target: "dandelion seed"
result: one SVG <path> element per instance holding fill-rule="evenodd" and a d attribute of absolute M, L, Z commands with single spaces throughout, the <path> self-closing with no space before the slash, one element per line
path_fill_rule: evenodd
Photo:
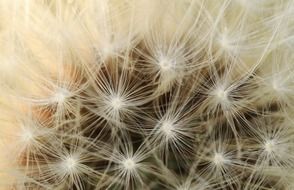
<path fill-rule="evenodd" d="M 136 167 L 136 162 L 131 158 L 127 158 L 127 159 L 122 162 L 124 163 L 122 163 L 124 167 L 127 171 L 131 171 L 135 169 Z"/>
<path fill-rule="evenodd" d="M 267 140 L 264 144 L 264 148 L 266 152 L 271 153 L 274 151 L 276 142 L 274 141 L 276 140 L 271 139 L 269 140 Z"/>
<path fill-rule="evenodd" d="M 287 82 L 287 78 L 283 80 L 282 73 L 283 72 L 279 73 L 277 70 L 277 73 L 273 74 L 266 79 L 269 84 L 268 84 L 272 89 L 273 91 L 278 92 L 284 89 L 284 84 L 286 80 Z"/>
<path fill-rule="evenodd" d="M 28 128 L 23 128 L 21 135 L 21 138 L 23 142 L 27 143 L 31 142 L 34 138 L 34 132 Z"/>
<path fill-rule="evenodd" d="M 216 166 L 220 166 L 224 164 L 227 160 L 226 159 L 223 155 L 222 153 L 215 153 L 213 159 L 213 161 Z"/>
<path fill-rule="evenodd" d="M 74 173 L 77 165 L 77 161 L 73 156 L 69 156 L 61 163 L 65 166 L 64 167 L 68 173 Z"/>
<path fill-rule="evenodd" d="M 275 80 L 272 84 L 272 88 L 276 91 L 279 92 L 282 88 Z"/>
<path fill-rule="evenodd" d="M 233 48 L 230 41 L 229 40 L 227 36 L 228 35 L 223 34 L 222 36 L 221 34 L 221 38 L 220 36 L 219 42 L 223 48 L 227 50 L 231 50 Z"/>
<path fill-rule="evenodd" d="M 118 96 L 113 96 L 115 97 L 111 98 L 110 103 L 111 107 L 115 110 L 118 110 L 122 108 L 124 104 L 124 102 L 122 98 Z"/>
<path fill-rule="evenodd" d="M 161 70 L 164 72 L 169 71 L 173 69 L 174 69 L 175 65 L 175 62 L 172 61 L 167 59 L 168 58 L 161 57 L 159 60 L 158 65 L 159 65 Z"/>
<path fill-rule="evenodd" d="M 52 102 L 55 102 L 61 104 L 65 102 L 63 101 L 65 101 L 68 96 L 69 98 L 70 93 L 67 89 L 61 88 L 57 90 L 57 91 L 52 98 Z"/>
<path fill-rule="evenodd" d="M 220 87 L 216 89 L 215 90 L 213 93 L 219 101 L 220 103 L 224 103 L 229 101 L 228 98 L 228 94 L 227 90 L 226 90 L 222 87 Z"/>
<path fill-rule="evenodd" d="M 174 129 L 173 122 L 169 121 L 164 121 L 161 126 L 161 131 L 165 134 L 167 138 L 169 138 L 173 137 L 174 133 Z"/>

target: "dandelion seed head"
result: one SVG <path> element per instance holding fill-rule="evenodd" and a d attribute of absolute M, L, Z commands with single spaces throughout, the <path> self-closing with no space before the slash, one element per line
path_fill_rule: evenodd
<path fill-rule="evenodd" d="M 294 5 L 291 0 L 237 0 L 211 1 L 195 0 L 171 1 L 141 0 L 137 1 L 119 0 L 81 1 L 15 1 L 0 0 L 5 7 L 1 9 L 0 34 L 1 87 L 0 104 L 0 149 L 0 173 L 1 189 L 160 189 L 164 188 L 181 190 L 196 189 L 289 189 L 294 170 L 293 91 L 293 41 L 291 15 Z M 15 179 L 7 188 L 2 174 Z M 283 176 L 274 171 L 283 171 Z"/>

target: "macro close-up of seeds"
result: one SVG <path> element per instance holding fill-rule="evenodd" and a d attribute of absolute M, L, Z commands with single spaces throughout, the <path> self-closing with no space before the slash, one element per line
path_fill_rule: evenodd
<path fill-rule="evenodd" d="M 294 190 L 294 0 L 0 0 L 0 190 Z"/>

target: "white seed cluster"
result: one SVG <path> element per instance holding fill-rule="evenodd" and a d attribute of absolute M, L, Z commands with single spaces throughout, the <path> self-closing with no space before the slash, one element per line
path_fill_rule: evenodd
<path fill-rule="evenodd" d="M 51 190 L 169 190 L 293 190 L 294 184 L 294 0 L 288 0 L 12 0 L 0 0 L 0 190 L 16 189 Z"/>

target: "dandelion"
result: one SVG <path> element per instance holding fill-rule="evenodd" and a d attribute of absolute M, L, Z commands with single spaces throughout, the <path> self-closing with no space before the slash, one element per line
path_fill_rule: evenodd
<path fill-rule="evenodd" d="M 110 0 L 52 0 L 48 1 L 14 0 L 0 0 L 0 189 L 115 190 L 226 190 L 293 189 L 294 158 L 293 123 L 294 116 L 293 17 L 294 3 L 290 0 Z"/>

